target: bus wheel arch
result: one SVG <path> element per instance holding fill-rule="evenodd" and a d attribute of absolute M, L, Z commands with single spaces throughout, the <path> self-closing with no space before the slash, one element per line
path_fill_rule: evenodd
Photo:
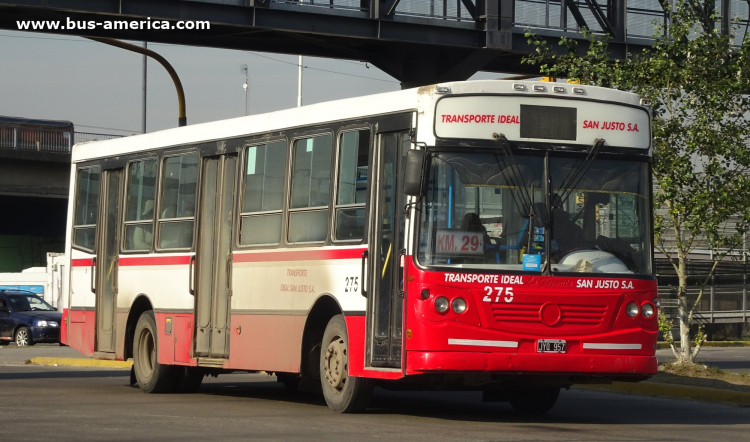
<path fill-rule="evenodd" d="M 135 333 L 135 329 L 139 319 L 144 312 L 151 310 L 153 310 L 153 306 L 147 295 L 143 294 L 139 294 L 136 298 L 131 306 L 126 323 L 124 350 L 124 359 L 126 360 L 133 357 L 133 345 Z"/>
<path fill-rule="evenodd" d="M 307 317 L 303 331 L 301 350 L 300 369 L 300 373 L 303 378 L 308 379 L 314 383 L 319 383 L 319 370 L 320 348 L 324 333 L 329 321 L 336 315 L 342 315 L 343 311 L 337 301 L 331 294 L 325 293 L 318 297 L 309 311 Z"/>

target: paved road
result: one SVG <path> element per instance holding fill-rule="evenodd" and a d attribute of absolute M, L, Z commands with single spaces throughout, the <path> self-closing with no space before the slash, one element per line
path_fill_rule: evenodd
<path fill-rule="evenodd" d="M 232 374 L 209 379 L 195 395 L 147 395 L 127 385 L 129 371 L 0 365 L 0 412 L 4 421 L 0 428 L 0 440 L 12 441 L 189 440 L 245 440 L 250 439 L 287 440 L 426 441 L 482 440 L 599 441 L 661 441 L 750 440 L 750 409 L 685 401 L 576 390 L 564 392 L 558 404 L 549 415 L 535 419 L 525 419 L 514 413 L 507 404 L 482 404 L 478 393 L 437 393 L 376 391 L 373 407 L 363 415 L 341 415 L 330 412 L 320 399 L 314 396 L 288 393 L 270 376 L 255 374 Z"/>
<path fill-rule="evenodd" d="M 729 347 L 725 348 L 717 347 L 703 347 L 698 355 L 697 361 L 703 364 L 711 366 L 715 366 L 728 371 L 740 373 L 750 373 L 750 347 Z M 657 357 L 660 364 L 674 359 L 671 349 L 657 350 Z"/>

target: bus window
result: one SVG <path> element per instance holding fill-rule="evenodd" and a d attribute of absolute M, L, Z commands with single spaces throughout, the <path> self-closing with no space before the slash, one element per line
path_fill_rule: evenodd
<path fill-rule="evenodd" d="M 370 149 L 370 130 L 349 131 L 340 135 L 340 143 L 336 205 L 335 212 L 335 240 L 361 240 L 364 234 L 365 218 L 365 205 L 367 192 L 368 160 Z"/>
<path fill-rule="evenodd" d="M 199 158 L 197 153 L 183 155 L 165 158 L 161 186 L 159 228 L 159 249 L 188 249 L 192 247 L 193 241 L 193 231 Z"/>
<path fill-rule="evenodd" d="M 321 136 L 299 139 L 294 141 L 290 216 L 288 238 L 289 242 L 307 242 L 324 241 L 327 235 L 330 179 L 330 168 L 332 148 L 332 137 L 329 133 Z"/>
<path fill-rule="evenodd" d="M 99 166 L 95 166 L 78 170 L 75 207 L 74 230 L 74 245 L 85 250 L 93 252 L 95 247 L 96 227 L 98 212 L 98 208 L 100 185 L 100 170 Z"/>
<path fill-rule="evenodd" d="M 157 163 L 155 159 L 142 160 L 129 163 L 126 187 L 125 232 L 124 251 L 150 251 L 152 243 L 154 208 Z"/>
<path fill-rule="evenodd" d="M 249 146 L 246 151 L 244 187 L 240 236 L 240 244 L 245 245 L 274 245 L 280 243 L 281 235 L 282 217 L 281 213 L 283 202 L 286 155 L 286 141 L 277 141 L 271 143 L 253 146 Z"/>

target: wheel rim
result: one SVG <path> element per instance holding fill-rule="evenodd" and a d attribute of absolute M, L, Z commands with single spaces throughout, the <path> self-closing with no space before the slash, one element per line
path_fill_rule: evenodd
<path fill-rule="evenodd" d="M 154 369 L 154 365 L 156 358 L 154 340 L 153 336 L 150 330 L 144 327 L 139 337 L 138 344 L 138 365 L 142 374 L 147 378 L 151 377 Z"/>
<path fill-rule="evenodd" d="M 324 362 L 325 378 L 334 391 L 340 394 L 344 388 L 347 380 L 348 361 L 346 343 L 343 338 L 336 336 L 327 347 Z"/>
<path fill-rule="evenodd" d="M 19 346 L 24 346 L 28 345 L 28 334 L 26 330 L 22 329 L 17 332 L 16 339 L 16 344 Z"/>

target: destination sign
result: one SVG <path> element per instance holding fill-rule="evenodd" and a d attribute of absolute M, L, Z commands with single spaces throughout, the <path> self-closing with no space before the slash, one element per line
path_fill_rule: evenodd
<path fill-rule="evenodd" d="M 649 115 L 645 109 L 622 105 L 581 100 L 531 96 L 458 96 L 443 98 L 437 102 L 435 120 L 435 135 L 440 138 L 461 139 L 494 139 L 493 134 L 503 134 L 510 140 L 548 142 L 591 145 L 599 138 L 605 139 L 605 146 L 610 146 L 646 149 L 650 148 L 650 132 Z"/>

